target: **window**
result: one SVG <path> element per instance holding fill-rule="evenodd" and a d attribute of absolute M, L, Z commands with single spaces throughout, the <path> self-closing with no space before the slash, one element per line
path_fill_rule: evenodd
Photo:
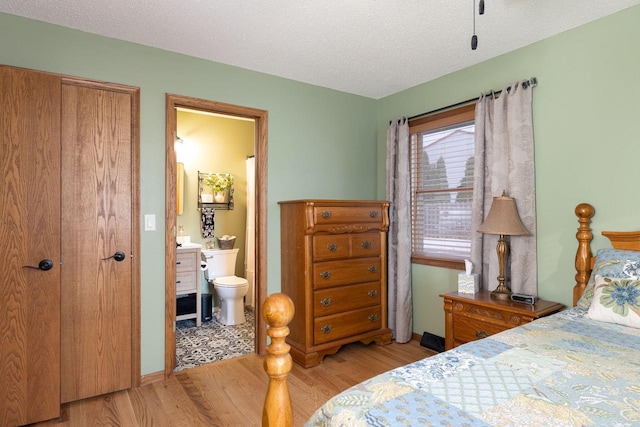
<path fill-rule="evenodd" d="M 471 224 L 475 146 L 474 141 L 475 126 L 474 122 L 475 104 L 416 119 L 410 122 L 411 150 L 412 234 L 412 262 L 458 269 L 464 269 L 464 259 L 470 258 L 471 238 Z"/>

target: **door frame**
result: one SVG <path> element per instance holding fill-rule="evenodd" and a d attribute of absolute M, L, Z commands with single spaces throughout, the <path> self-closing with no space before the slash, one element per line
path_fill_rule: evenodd
<path fill-rule="evenodd" d="M 173 372 L 176 362 L 176 335 L 175 331 L 176 303 L 176 228 L 177 217 L 176 212 L 176 160 L 175 143 L 177 139 L 177 108 L 182 108 L 206 112 L 253 119 L 255 123 L 256 194 L 256 222 L 255 226 L 256 234 L 255 257 L 256 261 L 255 284 L 256 293 L 255 340 L 255 351 L 260 355 L 266 355 L 266 324 L 259 314 L 267 294 L 266 265 L 266 249 L 267 187 L 266 183 L 267 171 L 267 125 L 268 111 L 167 93 L 166 98 L 166 146 L 165 215 L 166 219 L 165 228 L 165 364 L 164 377 L 169 378 Z"/>

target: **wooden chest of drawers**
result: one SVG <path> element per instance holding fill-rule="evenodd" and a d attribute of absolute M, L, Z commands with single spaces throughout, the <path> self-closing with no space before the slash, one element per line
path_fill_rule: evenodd
<path fill-rule="evenodd" d="M 342 345 L 357 341 L 367 344 L 374 341 L 381 346 L 391 342 L 391 332 L 387 327 L 386 268 L 386 235 L 388 228 L 388 202 L 379 201 L 315 200 L 280 201 L 281 215 L 281 234 L 282 292 L 290 296 L 296 306 L 293 321 L 289 324 L 290 332 L 287 341 L 291 346 L 291 355 L 295 361 L 306 368 L 320 364 L 324 356 L 337 352 Z"/>
<path fill-rule="evenodd" d="M 517 326 L 523 325 L 541 317 L 557 312 L 564 308 L 562 304 L 549 301 L 537 300 L 535 304 L 531 305 L 505 300 L 493 299 L 488 291 L 481 291 L 475 294 L 464 294 L 453 292 L 439 295 L 444 299 L 445 321 L 445 349 L 449 350 L 462 344 L 489 336 Z"/>

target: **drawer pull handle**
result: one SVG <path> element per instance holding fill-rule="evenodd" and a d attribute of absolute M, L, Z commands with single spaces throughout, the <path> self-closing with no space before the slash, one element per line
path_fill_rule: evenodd
<path fill-rule="evenodd" d="M 475 334 L 476 338 L 480 339 L 485 338 L 489 335 L 488 334 L 486 331 L 482 330 L 479 330 L 475 332 Z"/>
<path fill-rule="evenodd" d="M 332 329 L 332 325 L 324 325 L 320 327 L 320 329 L 324 334 L 328 334 L 330 333 Z"/>
<path fill-rule="evenodd" d="M 179 265 L 181 264 L 181 261 L 177 261 L 176 264 Z"/>
<path fill-rule="evenodd" d="M 371 247 L 371 243 L 368 241 L 366 241 L 362 243 L 363 248 L 368 249 L 372 248 Z"/>
<path fill-rule="evenodd" d="M 325 298 L 320 301 L 320 304 L 325 307 L 326 307 L 330 306 L 332 301 L 331 298 Z"/>
<path fill-rule="evenodd" d="M 332 215 L 331 211 L 322 211 L 321 214 L 322 218 L 326 219 L 330 219 Z"/>
<path fill-rule="evenodd" d="M 370 211 L 369 215 L 370 215 L 371 218 L 377 218 L 379 213 L 378 211 Z"/>
<path fill-rule="evenodd" d="M 176 284 L 180 284 L 181 282 L 182 281 L 178 280 L 177 279 Z"/>
<path fill-rule="evenodd" d="M 378 294 L 378 291 L 376 290 L 370 290 L 368 293 L 368 295 L 372 298 L 376 298 Z"/>
<path fill-rule="evenodd" d="M 369 272 L 373 273 L 377 272 L 377 267 L 375 266 L 370 266 L 368 269 Z"/>
<path fill-rule="evenodd" d="M 373 322 L 377 321 L 378 317 L 378 315 L 377 314 L 373 314 L 369 316 L 368 315 L 368 320 L 372 322 Z"/>
<path fill-rule="evenodd" d="M 332 252 L 336 252 L 338 248 L 338 245 L 336 244 L 331 244 L 327 245 L 327 248 Z"/>
<path fill-rule="evenodd" d="M 320 276 L 325 279 L 329 279 L 331 276 L 331 272 L 329 271 L 325 271 L 320 273 Z"/>

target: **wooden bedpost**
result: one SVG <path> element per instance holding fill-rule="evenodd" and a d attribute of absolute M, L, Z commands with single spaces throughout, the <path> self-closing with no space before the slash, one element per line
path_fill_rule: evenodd
<path fill-rule="evenodd" d="M 289 333 L 288 325 L 294 317 L 294 306 L 292 301 L 287 295 L 279 293 L 270 296 L 266 299 L 262 309 L 262 315 L 268 326 L 267 334 L 271 339 L 270 345 L 266 348 L 267 354 L 264 363 L 264 368 L 269 378 L 268 387 L 263 410 L 262 427 L 289 427 L 293 425 L 293 416 L 290 396 L 287 384 L 287 376 L 292 368 L 292 359 L 289 353 L 290 347 L 285 341 Z"/>
<path fill-rule="evenodd" d="M 575 267 L 577 272 L 575 276 L 576 284 L 573 290 L 573 305 L 575 306 L 583 293 L 590 276 L 592 267 L 592 253 L 590 247 L 590 243 L 593 237 L 592 231 L 590 227 L 591 219 L 595 212 L 594 208 L 590 204 L 582 203 L 575 208 L 575 213 L 578 218 L 579 226 L 576 235 L 578 242 L 578 246 L 575 259 Z"/>

